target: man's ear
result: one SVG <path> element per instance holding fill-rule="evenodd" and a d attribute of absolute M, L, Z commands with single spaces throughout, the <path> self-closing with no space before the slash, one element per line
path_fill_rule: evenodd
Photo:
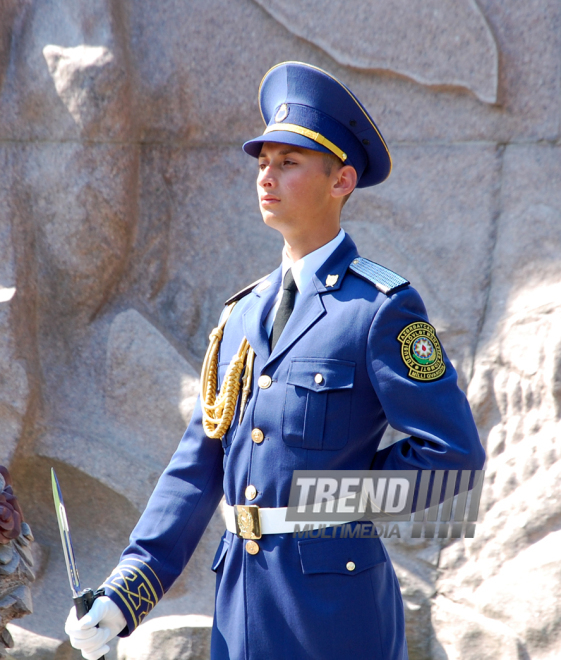
<path fill-rule="evenodd" d="M 357 174 L 355 168 L 350 165 L 345 165 L 333 173 L 336 175 L 336 180 L 332 187 L 332 196 L 336 198 L 344 197 L 350 194 L 355 189 L 357 182 Z"/>

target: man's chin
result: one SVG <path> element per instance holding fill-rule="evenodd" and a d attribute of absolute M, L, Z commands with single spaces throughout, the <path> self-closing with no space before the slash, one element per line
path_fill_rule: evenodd
<path fill-rule="evenodd" d="M 262 215 L 263 221 L 266 225 L 270 227 L 278 230 L 283 224 L 282 219 L 280 218 L 274 213 L 267 210 L 263 211 L 261 211 Z"/>
<path fill-rule="evenodd" d="M 298 223 L 293 217 L 287 217 L 286 213 L 278 214 L 266 210 L 262 212 L 263 222 L 269 227 L 278 231 L 286 238 L 287 235 L 292 235 L 297 227 Z"/>

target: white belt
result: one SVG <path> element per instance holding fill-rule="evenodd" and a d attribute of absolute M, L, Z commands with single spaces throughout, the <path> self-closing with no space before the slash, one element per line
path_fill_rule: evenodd
<path fill-rule="evenodd" d="M 225 504 L 224 513 L 227 530 L 245 539 L 258 539 L 265 534 L 294 533 L 297 525 L 299 530 L 314 530 L 324 527 L 340 526 L 361 518 L 365 514 L 357 513 L 354 518 L 351 513 L 349 521 L 306 521 L 287 521 L 286 518 L 289 507 L 267 508 L 262 508 L 255 505 L 243 505 L 233 506 Z"/>

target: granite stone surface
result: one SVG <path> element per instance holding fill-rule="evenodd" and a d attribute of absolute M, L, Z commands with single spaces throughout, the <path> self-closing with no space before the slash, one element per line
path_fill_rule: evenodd
<path fill-rule="evenodd" d="M 30 390 L 25 364 L 18 351 L 13 320 L 17 303 L 16 268 L 14 248 L 11 229 L 13 208 L 10 203 L 9 194 L 13 174 L 11 170 L 13 150 L 0 148 L 0 169 L 4 174 L 0 179 L 0 453 L 2 464 L 9 464 L 12 459 L 23 429 L 24 419 Z"/>
<path fill-rule="evenodd" d="M 498 49 L 493 35 L 476 2 L 453 0 L 400 0 L 389 3 L 379 0 L 353 2 L 352 12 L 344 2 L 323 3 L 319 0 L 303 4 L 292 0 L 255 0 L 275 18 L 296 35 L 309 41 L 324 50 L 338 63 L 358 69 L 388 71 L 400 74 L 424 85 L 462 87 L 471 91 L 479 98 L 488 103 L 495 103 L 497 99 L 498 67 Z"/>
<path fill-rule="evenodd" d="M 155 657 L 165 660 L 205 660 L 209 657 L 210 647 L 211 619 L 207 617 L 193 615 L 161 617 L 150 621 L 136 631 L 130 638 L 121 640 L 118 646 L 118 660 L 150 660 Z"/>
<path fill-rule="evenodd" d="M 501 210 L 498 220 L 488 301 L 476 352 L 474 374 L 468 389 L 480 433 L 487 441 L 486 487 L 483 493 L 481 522 L 475 540 L 454 543 L 442 551 L 437 606 L 441 597 L 460 605 L 488 632 L 482 633 L 482 648 L 488 635 L 494 635 L 496 621 L 510 641 L 506 648 L 522 648 L 520 657 L 543 658 L 554 657 L 559 648 L 559 608 L 553 595 L 557 592 L 558 564 L 555 560 L 561 516 L 559 491 L 560 477 L 559 415 L 560 405 L 561 270 L 558 255 L 561 244 L 561 164 L 559 147 L 537 145 L 507 147 L 502 171 Z M 452 657 L 463 657 L 464 638 L 454 640 L 443 617 L 436 626 L 437 636 Z"/>

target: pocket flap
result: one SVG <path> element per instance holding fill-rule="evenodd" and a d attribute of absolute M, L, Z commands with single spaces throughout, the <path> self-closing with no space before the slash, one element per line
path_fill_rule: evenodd
<path fill-rule="evenodd" d="M 298 358 L 292 360 L 287 380 L 288 384 L 294 385 L 318 392 L 330 390 L 349 389 L 353 387 L 355 367 L 355 363 L 336 359 Z"/>
<path fill-rule="evenodd" d="M 226 538 L 226 534 L 222 538 L 214 557 L 213 562 L 211 567 L 214 572 L 216 572 L 224 558 L 230 546 L 230 541 Z"/>
<path fill-rule="evenodd" d="M 298 545 L 303 574 L 334 573 L 351 575 L 356 574 L 386 561 L 386 555 L 381 541 L 377 538 L 343 538 L 325 539 L 319 538 L 299 541 Z M 351 561 L 354 567 L 351 571 L 347 566 Z"/>

